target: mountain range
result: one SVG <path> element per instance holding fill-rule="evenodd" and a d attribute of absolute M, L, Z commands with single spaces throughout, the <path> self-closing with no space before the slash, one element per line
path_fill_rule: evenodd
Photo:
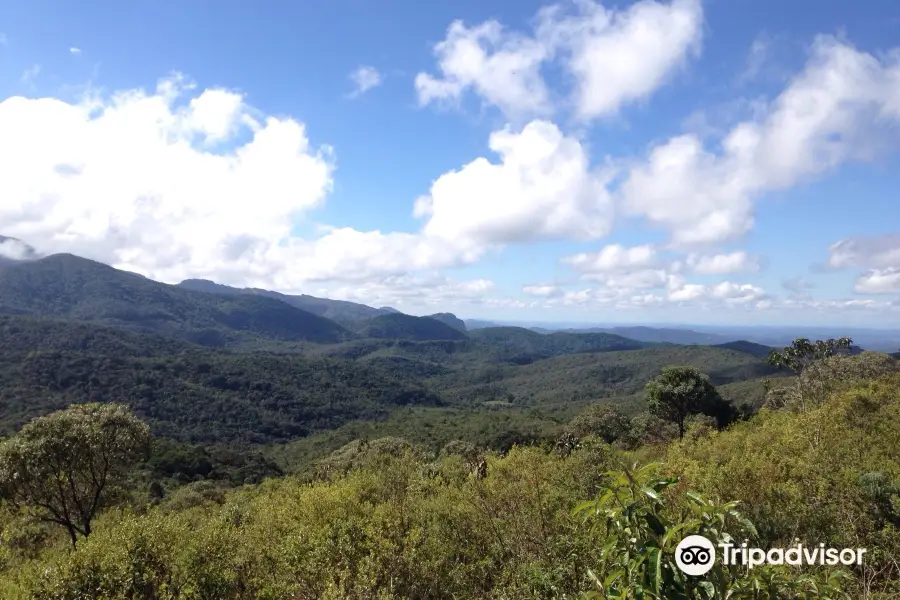
<path fill-rule="evenodd" d="M 235 288 L 196 278 L 170 285 L 67 253 L 41 257 L 29 253 L 8 259 L 0 268 L 0 433 L 13 429 L 32 417 L 80 401 L 114 401 L 128 403 L 159 435 L 183 442 L 209 444 L 291 444 L 329 432 L 323 452 L 362 422 L 376 428 L 413 409 L 418 425 L 405 433 L 427 443 L 471 438 L 498 447 L 547 435 L 587 404 L 603 400 L 619 404 L 627 413 L 642 410 L 644 383 L 670 363 L 701 367 L 734 403 L 759 406 L 765 394 L 763 379 L 780 375 L 765 362 L 770 346 L 691 330 L 643 327 L 587 327 L 556 331 L 463 320 L 448 312 L 416 317 L 385 307 L 251 288 Z"/>

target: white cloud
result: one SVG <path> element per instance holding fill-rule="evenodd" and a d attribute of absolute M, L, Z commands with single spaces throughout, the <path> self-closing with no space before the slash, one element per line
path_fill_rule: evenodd
<path fill-rule="evenodd" d="M 854 289 L 857 293 L 876 294 L 900 294 L 900 268 L 887 268 L 885 269 L 873 269 L 862 275 L 856 280 Z"/>
<path fill-rule="evenodd" d="M 661 86 L 684 63 L 690 54 L 699 54 L 703 20 L 702 6 L 699 0 L 674 0 L 668 4 L 646 0 L 632 4 L 626 11 L 616 11 L 589 0 L 576 2 L 579 10 L 577 15 L 564 16 L 560 4 L 541 11 L 538 37 L 552 47 L 560 47 L 570 55 L 566 67 L 576 78 L 576 109 L 579 116 L 587 119 L 616 113 L 625 103 L 642 99 Z"/>
<path fill-rule="evenodd" d="M 707 150 L 697 136 L 689 134 L 679 136 L 653 148 L 646 163 L 633 165 L 620 191 L 627 210 L 671 231 L 673 244 L 680 246 L 717 243 L 742 236 L 754 225 L 753 201 L 763 192 L 786 188 L 820 175 L 850 161 L 865 161 L 873 158 L 888 144 L 896 144 L 895 128 L 886 125 L 900 118 L 900 54 L 894 53 L 881 60 L 830 37 L 818 37 L 805 68 L 771 104 L 763 117 L 739 123 L 722 141 L 720 154 Z"/>
<path fill-rule="evenodd" d="M 8 43 L 8 38 L 6 34 L 2 32 L 0 32 L 0 46 L 6 46 Z"/>
<path fill-rule="evenodd" d="M 900 234 L 885 234 L 887 235 L 850 237 L 838 241 L 830 246 L 828 266 L 836 269 L 850 267 L 870 269 L 900 268 Z"/>
<path fill-rule="evenodd" d="M 377 69 L 371 66 L 360 66 L 348 76 L 354 85 L 354 90 L 350 93 L 351 97 L 356 97 L 364 93 L 381 85 L 382 81 L 381 75 Z"/>
<path fill-rule="evenodd" d="M 561 289 L 554 285 L 533 285 L 529 286 L 523 286 L 522 290 L 524 294 L 542 297 L 553 297 L 561 295 L 563 293 Z"/>
<path fill-rule="evenodd" d="M 290 237 L 294 220 L 306 210 L 320 204 L 331 188 L 333 165 L 328 148 L 311 148 L 303 124 L 288 118 L 264 117 L 258 122 L 239 94 L 209 89 L 182 103 L 189 88 L 181 77 L 162 81 L 153 94 L 132 90 L 73 104 L 50 98 L 34 99 L 12 97 L 0 102 L 0 161 L 5 175 L 0 179 L 0 217 L 5 233 L 27 241 L 42 251 L 65 251 L 92 257 L 170 282 L 183 277 L 221 274 L 266 279 L 276 269 L 290 270 L 289 262 L 281 266 L 259 261 L 270 255 L 285 256 L 282 242 Z M 226 138 L 233 143 L 231 148 L 216 154 L 196 144 Z M 239 143 L 234 136 L 239 132 L 246 137 Z"/>
<path fill-rule="evenodd" d="M 645 245 L 630 247 L 625 247 L 619 244 L 609 244 L 596 253 L 582 253 L 563 258 L 562 262 L 572 265 L 575 269 L 584 273 L 603 273 L 655 266 L 657 258 L 655 249 L 650 245 Z"/>
<path fill-rule="evenodd" d="M 387 305 L 407 309 L 422 309 L 415 312 L 434 313 L 441 307 L 468 306 L 483 304 L 490 300 L 500 302 L 504 299 L 489 299 L 484 296 L 495 288 L 494 284 L 491 280 L 481 279 L 462 281 L 455 281 L 436 273 L 420 275 L 400 275 L 376 279 L 351 286 L 343 286 L 323 288 L 316 293 L 332 298 L 360 302 L 375 306 Z"/>
<path fill-rule="evenodd" d="M 74 55 L 77 55 L 81 54 L 82 50 L 80 48 L 76 47 L 69 47 L 69 52 Z"/>
<path fill-rule="evenodd" d="M 0 163 L 8 175 L 0 179 L 0 218 L 6 234 L 27 240 L 44 252 L 69 251 L 168 282 L 194 277 L 212 278 L 222 283 L 298 291 L 314 281 L 367 281 L 411 272 L 469 264 L 502 244 L 559 238 L 595 239 L 608 233 L 613 211 L 602 173 L 591 171 L 585 150 L 577 140 L 565 136 L 552 124 L 536 120 L 519 131 L 505 129 L 492 134 L 489 145 L 501 158 L 496 164 L 483 157 L 438 178 L 415 210 L 425 221 L 420 232 L 357 231 L 351 228 L 326 228 L 314 239 L 297 238 L 292 231 L 308 210 L 320 205 L 331 190 L 335 162 L 330 147 L 311 148 L 304 125 L 292 119 L 269 117 L 248 106 L 240 93 L 220 89 L 196 90 L 184 77 L 177 76 L 161 81 L 154 93 L 130 90 L 73 104 L 50 98 L 31 100 L 15 96 L 0 103 Z"/>
<path fill-rule="evenodd" d="M 685 261 L 687 265 L 694 273 L 701 274 L 723 275 L 751 271 L 757 271 L 759 267 L 758 259 L 743 251 L 737 251 L 727 254 L 705 255 L 689 254 Z"/>
<path fill-rule="evenodd" d="M 584 277 L 588 279 L 596 278 L 601 280 L 610 288 L 630 291 L 635 290 L 652 289 L 664 287 L 670 282 L 670 276 L 665 270 L 653 269 L 638 270 L 620 273 L 615 273 L 601 276 L 595 275 Z"/>
<path fill-rule="evenodd" d="M 746 305 L 763 300 L 767 295 L 763 289 L 749 284 L 737 284 L 726 281 L 711 286 L 699 284 L 686 283 L 682 285 L 670 287 L 668 299 L 673 302 L 712 301 L 717 301 L 728 306 Z"/>
<path fill-rule="evenodd" d="M 446 173 L 435 180 L 428 197 L 417 200 L 416 215 L 429 218 L 422 231 L 425 236 L 453 244 L 473 248 L 479 246 L 564 238 L 587 240 L 600 238 L 610 231 L 613 215 L 612 203 L 606 186 L 608 175 L 591 169 L 586 151 L 577 139 L 563 135 L 553 123 L 533 120 L 518 133 L 508 128 L 491 134 L 489 148 L 500 155 L 500 163 L 493 163 L 485 158 L 478 158 L 457 171 Z"/>
<path fill-rule="evenodd" d="M 421 72 L 414 78 L 420 104 L 425 105 L 434 101 L 458 101 L 467 88 L 471 88 L 488 103 L 495 105 L 508 114 L 531 112 L 543 113 L 549 110 L 548 92 L 540 73 L 541 63 L 550 57 L 551 50 L 534 39 L 506 30 L 497 21 L 488 21 L 469 29 L 462 21 L 454 21 L 448 29 L 445 39 L 434 46 L 441 78 Z"/>
<path fill-rule="evenodd" d="M 551 100 L 541 69 L 554 64 L 568 71 L 575 81 L 573 105 L 578 115 L 587 119 L 616 113 L 625 103 L 643 99 L 664 83 L 676 69 L 683 65 L 688 55 L 698 51 L 702 27 L 702 8 L 699 0 L 677 0 L 667 3 L 643 0 L 620 12 L 589 0 L 577 0 L 574 13 L 567 13 L 562 5 L 547 6 L 537 14 L 535 31 L 530 35 L 508 30 L 493 20 L 468 28 L 461 20 L 450 24 L 445 39 L 434 46 L 439 76 L 419 72 L 415 80 L 420 104 L 425 105 L 435 101 L 457 102 L 470 88 L 487 104 L 496 106 L 509 116 L 546 115 L 552 111 Z"/>
<path fill-rule="evenodd" d="M 0 258 L 15 260 L 22 260 L 36 258 L 34 251 L 29 245 L 17 239 L 0 236 Z"/>

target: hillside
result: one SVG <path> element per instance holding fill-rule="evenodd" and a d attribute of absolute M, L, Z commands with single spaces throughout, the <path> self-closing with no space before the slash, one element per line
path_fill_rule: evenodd
<path fill-rule="evenodd" d="M 227 354 L 205 351 L 146 358 L 123 357 L 66 350 L 34 351 L 15 357 L 6 355 L 0 369 L 0 429 L 6 434 L 32 418 L 64 407 L 72 402 L 123 402 L 148 421 L 156 434 L 179 440 L 217 444 L 243 442 L 260 444 L 293 439 L 320 430 L 334 429 L 350 419 L 381 419 L 398 406 L 414 404 L 438 405 L 441 401 L 417 382 L 374 366 L 345 360 L 259 354 Z"/>
<path fill-rule="evenodd" d="M 175 334 L 190 341 L 209 346 L 223 346 L 237 344 L 257 336 L 284 341 L 337 342 L 350 337 L 350 333 L 332 321 L 294 307 L 275 299 L 251 295 L 226 296 L 192 291 L 164 284 L 87 259 L 61 254 L 30 262 L 12 265 L 0 271 L 0 314 L 23 314 L 59 317 L 121 326 L 160 333 Z"/>
<path fill-rule="evenodd" d="M 419 317 L 398 313 L 390 313 L 377 316 L 368 320 L 357 332 L 359 337 L 381 339 L 392 339 L 414 341 L 453 340 L 463 340 L 467 338 L 466 334 L 443 322 L 427 317 Z"/>
<path fill-rule="evenodd" d="M 569 330 L 575 332 L 596 332 L 611 333 L 642 342 L 675 344 L 680 345 L 715 345 L 734 341 L 734 338 L 716 334 L 700 332 L 688 329 L 639 326 L 620 326 L 607 328 L 593 328 Z"/>
<path fill-rule="evenodd" d="M 768 357 L 769 355 L 775 348 L 772 347 L 743 340 L 738 340 L 740 341 L 729 342 L 721 344 L 715 344 L 714 347 L 733 350 L 739 352 L 741 352 L 764 359 Z"/>
<path fill-rule="evenodd" d="M 688 365 L 697 367 L 707 373 L 714 384 L 719 385 L 777 374 L 776 370 L 755 357 L 731 350 L 700 346 L 666 346 L 627 351 L 566 355 L 539 361 L 524 366 L 502 365 L 486 365 L 431 380 L 430 385 L 451 401 L 467 404 L 479 403 L 488 400 L 507 400 L 517 406 L 561 407 L 569 403 L 581 403 L 616 397 L 625 398 L 635 409 L 639 406 L 644 386 L 649 380 L 659 374 L 663 367 L 671 365 Z"/>
<path fill-rule="evenodd" d="M 452 313 L 435 313 L 437 314 L 428 315 L 429 318 L 439 321 L 461 332 L 466 333 L 467 329 L 465 322 Z"/>
<path fill-rule="evenodd" d="M 519 327 L 488 327 L 474 330 L 468 334 L 471 339 L 496 347 L 506 349 L 512 361 L 524 364 L 540 359 L 569 354 L 592 352 L 604 352 L 620 350 L 633 350 L 642 348 L 646 345 L 617 335 L 604 333 L 572 333 L 558 332 L 543 334 Z"/>
<path fill-rule="evenodd" d="M 0 315 L 0 360 L 9 361 L 17 360 L 26 354 L 37 351 L 70 351 L 121 357 L 144 357 L 182 353 L 199 347 L 179 339 L 155 334 L 133 332 L 120 328 L 49 317 Z"/>
<path fill-rule="evenodd" d="M 380 309 L 353 302 L 322 298 L 306 295 L 290 295 L 263 289 L 253 288 L 236 288 L 215 283 L 207 280 L 189 279 L 181 282 L 178 286 L 190 290 L 232 295 L 243 294 L 264 296 L 282 301 L 292 306 L 334 321 L 345 326 L 351 325 L 365 319 L 390 312 L 397 312 L 392 309 Z"/>

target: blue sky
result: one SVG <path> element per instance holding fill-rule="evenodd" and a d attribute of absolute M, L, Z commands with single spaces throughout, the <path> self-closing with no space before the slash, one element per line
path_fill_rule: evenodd
<path fill-rule="evenodd" d="M 21 238 L 43 252 L 70 251 L 172 283 L 190 277 L 395 306 L 418 315 L 446 309 L 466 317 L 623 322 L 900 324 L 900 219 L 898 215 L 900 109 L 900 8 L 891 2 L 690 0 L 631 3 L 491 1 L 442 3 L 349 1 L 269 2 L 263 7 L 241 2 L 33 2 L 0 6 L 0 233 Z"/>

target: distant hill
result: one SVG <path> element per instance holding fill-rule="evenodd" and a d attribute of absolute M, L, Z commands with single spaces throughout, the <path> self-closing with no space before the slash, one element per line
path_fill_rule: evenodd
<path fill-rule="evenodd" d="M 729 342 L 721 344 L 715 344 L 714 347 L 729 349 L 759 357 L 764 359 L 768 357 L 772 350 L 775 350 L 772 347 L 743 340 L 738 340 L 740 341 Z"/>
<path fill-rule="evenodd" d="M 761 360 L 745 353 L 711 346 L 657 346 L 631 351 L 568 354 L 537 361 L 523 366 L 486 364 L 480 368 L 470 368 L 434 378 L 430 385 L 450 402 L 475 403 L 511 397 L 521 406 L 537 406 L 549 410 L 608 398 L 633 410 L 644 408 L 644 386 L 665 367 L 671 365 L 692 365 L 708 374 L 714 386 L 778 375 L 778 371 Z"/>
<path fill-rule="evenodd" d="M 368 320 L 357 332 L 360 337 L 367 338 L 405 340 L 413 341 L 452 340 L 467 339 L 466 334 L 438 320 L 428 317 L 419 317 L 398 313 L 378 315 Z"/>
<path fill-rule="evenodd" d="M 190 290 L 231 295 L 242 294 L 265 296 L 279 300 L 297 308 L 334 321 L 347 326 L 372 317 L 390 312 L 398 312 L 393 309 L 378 309 L 362 304 L 352 302 L 322 298 L 306 295 L 290 295 L 263 289 L 253 288 L 236 288 L 215 283 L 211 281 L 199 279 L 189 279 L 182 282 L 177 286 Z"/>
<path fill-rule="evenodd" d="M 715 345 L 735 341 L 732 337 L 677 328 L 661 328 L 642 326 L 619 326 L 608 328 L 570 329 L 565 331 L 581 333 L 593 332 L 600 333 L 611 333 L 642 342 L 665 343 L 683 345 Z"/>
<path fill-rule="evenodd" d="M 15 264 L 0 270 L 0 314 L 13 314 L 61 317 L 128 327 L 145 331 L 177 335 L 186 340 L 208 346 L 223 346 L 254 335 L 282 341 L 338 342 L 353 335 L 334 322 L 272 298 L 249 295 L 222 295 L 199 292 L 164 284 L 93 261 L 67 254 L 59 254 L 33 261 Z"/>
<path fill-rule="evenodd" d="M 488 321 L 475 319 L 466 319 L 464 322 L 467 328 L 467 331 L 471 331 L 477 329 L 492 327 L 500 327 L 500 325 L 496 323 Z"/>
<path fill-rule="evenodd" d="M 568 354 L 591 352 L 604 352 L 620 350 L 633 350 L 644 348 L 645 344 L 616 335 L 605 333 L 574 333 L 558 332 L 543 334 L 521 327 L 493 327 L 474 330 L 468 336 L 476 341 L 506 349 L 511 355 L 513 362 L 525 364 L 541 359 Z"/>
<path fill-rule="evenodd" d="M 434 319 L 444 323 L 463 333 L 467 333 L 467 328 L 465 322 L 451 313 L 436 313 L 438 314 L 428 315 L 428 318 Z"/>

